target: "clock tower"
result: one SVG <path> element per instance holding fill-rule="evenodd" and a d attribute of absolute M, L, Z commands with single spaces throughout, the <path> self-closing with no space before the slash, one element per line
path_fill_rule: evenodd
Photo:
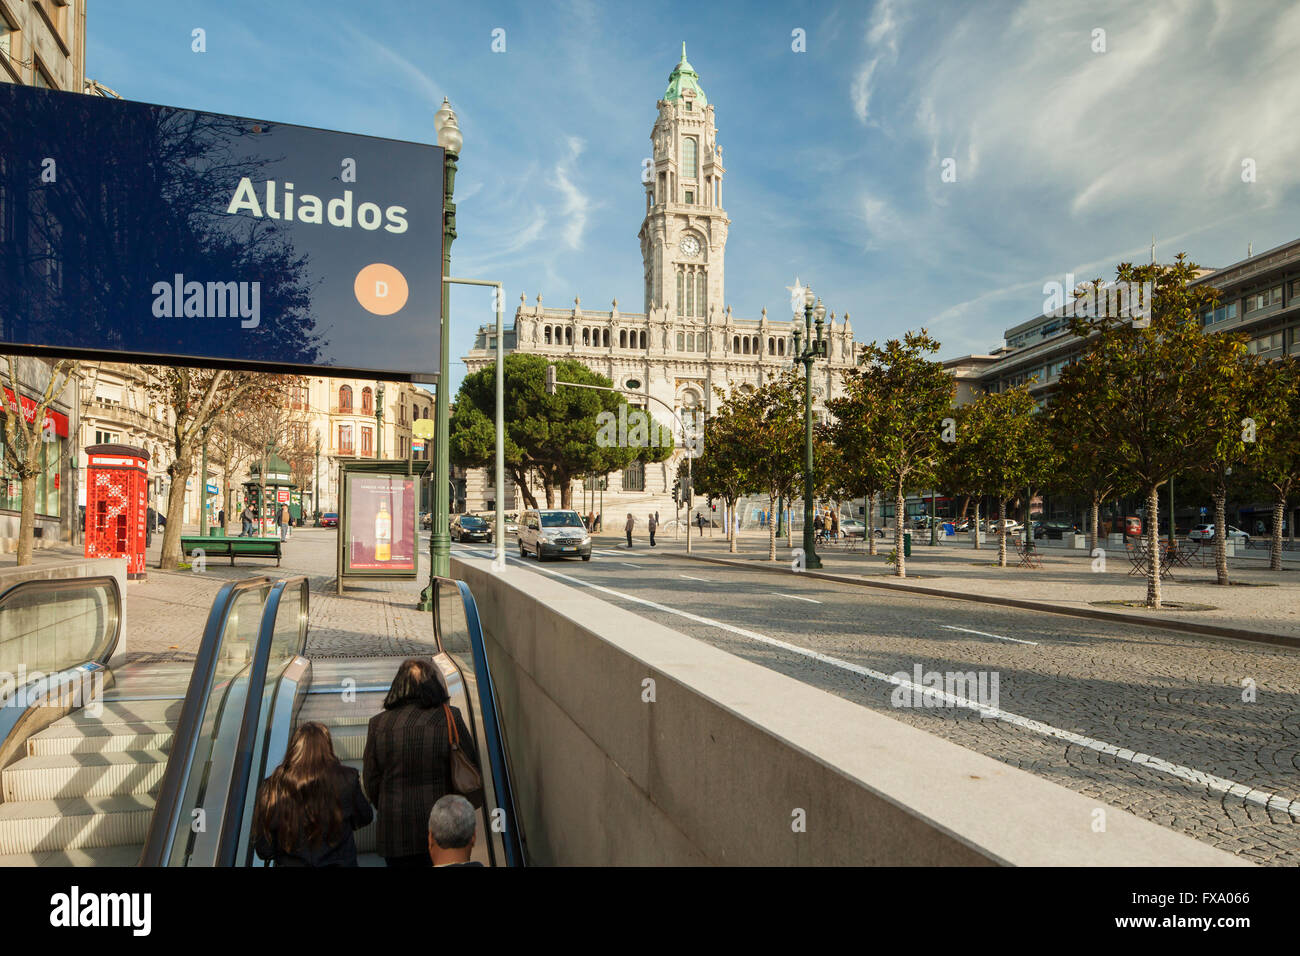
<path fill-rule="evenodd" d="M 722 149 L 717 143 L 714 111 L 699 83 L 699 77 L 687 60 L 684 42 L 680 61 L 670 75 L 668 88 L 658 104 L 658 115 L 651 133 L 653 156 L 643 162 L 642 179 L 646 197 L 646 214 L 639 233 L 643 258 L 646 315 L 663 314 L 671 324 L 705 326 L 713 316 L 721 317 L 724 307 L 724 256 L 729 221 L 722 206 Z"/>

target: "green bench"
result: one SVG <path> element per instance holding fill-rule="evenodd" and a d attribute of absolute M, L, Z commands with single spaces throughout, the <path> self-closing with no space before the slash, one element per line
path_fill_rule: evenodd
<path fill-rule="evenodd" d="M 228 537 L 181 536 L 182 553 L 188 557 L 195 551 L 201 550 L 205 557 L 228 556 L 232 567 L 237 556 L 263 557 L 274 557 L 278 568 L 282 557 L 282 543 L 279 537 Z"/>

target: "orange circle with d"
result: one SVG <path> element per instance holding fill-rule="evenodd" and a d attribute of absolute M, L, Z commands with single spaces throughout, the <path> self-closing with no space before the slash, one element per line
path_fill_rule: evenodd
<path fill-rule="evenodd" d="M 369 312 L 376 315 L 391 315 L 403 308 L 407 301 L 409 294 L 408 284 L 404 276 L 398 269 L 384 263 L 373 263 L 360 270 L 354 282 L 354 292 L 360 305 Z"/>

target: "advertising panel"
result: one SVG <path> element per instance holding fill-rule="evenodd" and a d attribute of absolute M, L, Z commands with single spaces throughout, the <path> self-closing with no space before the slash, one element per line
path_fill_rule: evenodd
<path fill-rule="evenodd" d="M 440 282 L 439 257 L 443 228 L 443 151 L 440 147 L 4 83 L 0 85 L 0 126 L 5 139 L 0 172 L 0 211 L 13 229 L 0 224 L 0 301 L 6 305 L 0 347 L 46 348 L 98 358 L 224 367 L 259 367 L 382 373 L 388 379 L 432 380 L 439 367 Z"/>
<path fill-rule="evenodd" d="M 344 491 L 346 524 L 345 574 L 360 572 L 396 573 L 400 576 L 412 576 L 416 569 L 416 482 L 413 476 L 394 474 L 346 474 Z"/>

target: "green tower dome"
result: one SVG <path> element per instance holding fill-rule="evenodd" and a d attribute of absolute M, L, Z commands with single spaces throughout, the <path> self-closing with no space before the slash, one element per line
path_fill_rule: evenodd
<path fill-rule="evenodd" d="M 687 60 L 685 44 L 683 41 L 681 59 L 670 75 L 668 87 L 663 99 L 667 101 L 675 101 L 679 99 L 683 91 L 688 89 L 692 90 L 702 109 L 707 105 L 707 98 L 699 83 L 698 75 Z"/>

